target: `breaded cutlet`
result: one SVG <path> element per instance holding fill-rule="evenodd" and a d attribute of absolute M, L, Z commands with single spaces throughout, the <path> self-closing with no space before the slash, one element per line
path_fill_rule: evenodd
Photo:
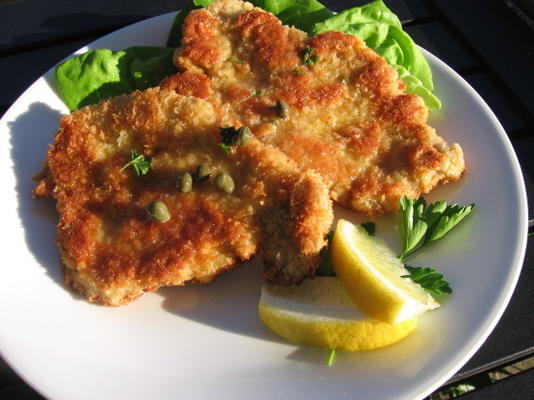
<path fill-rule="evenodd" d="M 332 222 L 333 214 L 327 188 L 317 174 L 311 171 L 302 172 L 283 152 L 252 137 L 247 143 L 225 152 L 220 146 L 221 138 L 220 128 L 228 123 L 218 117 L 209 102 L 157 88 L 121 96 L 88 106 L 62 118 L 54 143 L 49 150 L 46 169 L 36 178 L 35 196 L 56 198 L 59 217 L 57 241 L 63 263 L 66 283 L 92 302 L 112 306 L 124 305 L 145 293 L 163 286 L 182 285 L 188 282 L 207 283 L 219 274 L 254 256 L 260 249 L 265 261 L 265 275 L 268 281 L 282 285 L 297 284 L 314 273 L 318 262 L 318 253 Z M 187 173 L 193 174 L 200 164 L 208 165 L 211 175 L 205 182 L 194 182 L 190 192 L 182 193 L 177 187 L 177 179 Z M 151 170 L 140 176 L 129 164 L 132 149 L 151 160 Z M 154 201 L 162 201 L 166 206 L 171 218 L 166 222 L 158 222 L 147 213 L 147 206 Z M 235 186 L 234 192 L 228 193 L 218 187 L 214 178 L 219 173 L 230 174 Z"/>
<path fill-rule="evenodd" d="M 207 7 L 191 12 L 184 22 L 181 47 L 175 53 L 174 64 L 183 74 L 171 76 L 163 85 L 176 91 L 206 99 L 222 112 L 252 128 L 255 136 L 264 142 L 278 147 L 305 169 L 318 171 L 329 187 L 332 200 L 371 216 L 398 211 L 399 198 L 405 195 L 412 198 L 428 192 L 438 185 L 460 179 L 465 168 L 462 150 L 458 144 L 449 145 L 427 124 L 428 110 L 420 96 L 406 93 L 405 85 L 391 66 L 356 36 L 334 31 L 311 36 L 293 27 L 285 26 L 273 15 L 240 0 L 217 0 Z"/>

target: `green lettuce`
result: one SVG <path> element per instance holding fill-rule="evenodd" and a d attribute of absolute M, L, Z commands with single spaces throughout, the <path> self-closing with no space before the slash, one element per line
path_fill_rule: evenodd
<path fill-rule="evenodd" d="M 337 30 L 359 36 L 371 48 L 386 59 L 397 71 L 400 78 L 405 82 L 408 92 L 417 94 L 423 98 L 429 108 L 440 108 L 441 103 L 433 93 L 432 75 L 428 64 L 419 49 L 412 40 L 402 29 L 400 21 L 384 4 L 381 0 L 377 0 L 363 6 L 350 9 L 335 15 L 317 0 L 251 0 L 253 4 L 274 14 L 286 25 L 293 25 L 309 34 L 316 34 L 331 30 Z M 174 47 L 180 46 L 183 21 L 192 10 L 211 4 L 214 0 L 193 0 L 191 4 L 180 11 L 175 18 L 167 40 L 168 47 L 131 47 L 121 51 L 102 49 L 92 50 L 84 54 L 73 57 L 56 67 L 56 79 L 59 95 L 71 111 L 83 106 L 96 103 L 104 99 L 136 90 L 155 86 L 165 77 L 177 71 L 172 62 Z"/>
<path fill-rule="evenodd" d="M 310 32 L 313 28 L 315 24 L 331 17 L 334 15 L 331 11 L 319 2 L 315 0 L 252 0 L 253 4 L 275 15 L 286 25 L 291 25 L 306 32 Z"/>
<path fill-rule="evenodd" d="M 441 104 L 439 100 L 432 92 L 434 88 L 430 68 L 421 51 L 406 32 L 402 30 L 401 23 L 395 14 L 390 11 L 381 0 L 376 0 L 366 5 L 346 10 L 321 22 L 317 22 L 310 33 L 315 34 L 333 30 L 341 31 L 358 36 L 371 48 L 387 60 L 397 71 L 407 86 L 408 92 L 417 94 L 422 97 L 429 108 L 440 108 Z"/>
<path fill-rule="evenodd" d="M 427 106 L 431 109 L 441 109 L 441 101 L 432 93 L 432 89 L 428 89 L 418 77 L 410 72 L 400 65 L 393 65 L 397 71 L 400 79 L 405 83 L 407 88 L 407 92 L 415 94 L 421 97 L 424 101 Z"/>
<path fill-rule="evenodd" d="M 216 0 L 194 0 L 192 1 L 193 5 L 194 5 L 198 7 L 206 7 L 208 6 Z"/>
<path fill-rule="evenodd" d="M 130 69 L 130 73 L 135 82 L 136 89 L 143 90 L 152 87 L 158 86 L 162 79 L 178 72 L 172 61 L 175 48 L 165 47 L 147 47 L 132 47 L 124 50 L 127 54 L 127 59 L 131 59 Z"/>
<path fill-rule="evenodd" d="M 189 4 L 191 5 L 186 6 L 179 11 L 178 12 L 173 21 L 173 23 L 169 32 L 167 40 L 166 45 L 170 47 L 178 47 L 181 45 L 182 33 L 182 26 L 185 19 L 189 14 L 193 10 L 201 8 L 193 3 Z"/>
<path fill-rule="evenodd" d="M 157 85 L 162 79 L 177 71 L 172 62 L 173 48 L 163 47 L 144 47 L 138 46 L 119 51 L 114 51 L 107 49 L 95 49 L 69 59 L 56 67 L 55 74 L 57 88 L 60 96 L 71 112 L 86 105 L 94 104 L 104 99 L 118 95 L 131 92 L 137 89 L 141 90 Z"/>

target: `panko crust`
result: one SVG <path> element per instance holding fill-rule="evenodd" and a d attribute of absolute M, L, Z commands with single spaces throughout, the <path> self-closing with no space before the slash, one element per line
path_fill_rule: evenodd
<path fill-rule="evenodd" d="M 465 166 L 462 150 L 458 144 L 449 145 L 427 124 L 428 111 L 420 96 L 406 93 L 405 86 L 393 68 L 356 36 L 335 31 L 327 32 L 311 37 L 295 28 L 283 25 L 275 16 L 240 0 L 218 0 L 207 7 L 193 12 L 185 19 L 183 27 L 183 45 L 175 53 L 174 62 L 177 68 L 185 73 L 206 74 L 214 91 L 210 102 L 250 128 L 258 138 L 281 149 L 302 167 L 317 171 L 329 185 L 331 198 L 346 206 L 371 216 L 398 211 L 399 199 L 404 195 L 415 197 L 428 192 L 439 184 L 455 181 L 463 175 Z M 289 105 L 291 115 L 284 119 L 277 115 L 275 105 L 281 99 Z M 305 63 L 305 54 L 312 58 Z"/>
<path fill-rule="evenodd" d="M 210 80 L 206 75 L 195 73 L 187 72 L 185 73 L 172 75 L 167 78 L 160 84 L 160 88 L 163 89 L 173 90 L 185 96 L 191 96 L 207 100 L 212 96 L 212 93 Z"/>
<path fill-rule="evenodd" d="M 57 241 L 65 269 L 65 282 L 92 302 L 112 306 L 122 305 L 162 286 L 178 286 L 189 282 L 206 283 L 222 272 L 233 268 L 262 250 L 266 261 L 266 275 L 271 276 L 280 284 L 298 283 L 313 273 L 324 236 L 330 227 L 333 216 L 327 188 L 314 172 L 301 172 L 294 162 L 276 148 L 254 139 L 227 155 L 219 146 L 221 121 L 209 102 L 196 98 L 178 95 L 173 91 L 156 88 L 117 97 L 79 110 L 62 118 L 55 140 L 49 151 L 45 171 L 37 176 L 35 194 L 39 196 L 51 196 L 56 199 L 59 216 Z M 195 185 L 189 194 L 180 193 L 176 187 L 177 178 L 187 172 L 192 173 L 199 164 L 210 165 L 213 179 Z M 131 167 L 125 168 L 133 148 L 151 159 L 152 168 L 147 175 L 137 176 Z M 154 220 L 146 213 L 146 205 L 155 200 L 164 201 L 172 218 L 163 224 Z M 235 183 L 234 193 L 227 194 L 215 186 L 213 176 L 220 172 L 230 173 Z M 275 240 L 263 224 L 272 213 L 280 217 L 276 228 L 283 241 Z M 283 273 L 282 253 L 294 260 L 290 274 Z M 313 188 L 303 192 L 301 185 Z M 309 203 L 315 204 L 314 208 L 304 207 Z"/>

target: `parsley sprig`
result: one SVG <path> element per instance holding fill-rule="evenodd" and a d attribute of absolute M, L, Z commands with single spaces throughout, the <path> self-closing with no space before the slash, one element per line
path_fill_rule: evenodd
<path fill-rule="evenodd" d="M 361 223 L 361 225 L 366 231 L 369 235 L 374 236 L 375 236 L 376 228 L 375 223 L 371 222 L 363 222 L 365 223 Z"/>
<path fill-rule="evenodd" d="M 224 127 L 220 128 L 220 133 L 222 137 L 222 142 L 217 145 L 222 148 L 226 154 L 231 154 L 234 150 L 234 146 L 241 146 L 247 143 L 252 137 L 252 133 L 250 129 L 246 126 L 242 126 L 238 128 L 232 126 L 228 127 Z"/>
<path fill-rule="evenodd" d="M 218 143 L 218 146 L 222 148 L 226 155 L 231 154 L 234 150 L 233 146 L 237 140 L 239 133 L 237 128 L 231 126 L 229 127 L 220 128 L 220 133 L 222 137 L 222 142 Z"/>
<path fill-rule="evenodd" d="M 222 137 L 222 144 L 229 146 L 235 145 L 235 144 L 238 139 L 239 133 L 238 128 L 232 127 L 234 126 L 228 126 L 230 127 L 226 127 L 220 128 L 220 133 Z"/>
<path fill-rule="evenodd" d="M 151 163 L 150 159 L 139 153 L 134 148 L 130 153 L 130 161 L 122 167 L 120 171 L 122 171 L 131 166 L 133 167 L 135 172 L 138 176 L 147 174 L 151 168 Z"/>
<path fill-rule="evenodd" d="M 326 363 L 328 367 L 332 366 L 333 365 L 336 354 L 336 349 L 330 349 L 328 353 L 327 363 L 326 361 Z"/>
<path fill-rule="evenodd" d="M 402 251 L 399 257 L 403 262 L 406 258 L 427 245 L 443 237 L 449 232 L 461 221 L 474 210 L 474 203 L 466 206 L 449 205 L 444 201 L 439 201 L 427 205 L 423 197 L 416 199 L 408 199 L 405 195 L 400 201 L 400 213 L 399 230 L 401 238 Z M 416 283 L 432 294 L 441 295 L 453 293 L 449 283 L 443 279 L 443 275 L 431 268 L 414 267 L 405 265 L 410 274 L 405 276 L 410 278 Z"/>
<path fill-rule="evenodd" d="M 448 282 L 443 279 L 443 275 L 438 272 L 434 269 L 430 268 L 418 267 L 414 267 L 406 265 L 404 267 L 411 273 L 402 277 L 409 277 L 413 281 L 418 284 L 422 287 L 427 291 L 433 294 L 438 295 L 448 294 L 452 293 L 452 289 L 450 287 Z"/>
<path fill-rule="evenodd" d="M 399 228 L 401 237 L 402 251 L 399 257 L 402 260 L 411 255 L 425 246 L 441 238 L 457 225 L 461 221 L 474 210 L 474 204 L 461 207 L 456 204 L 449 205 L 444 201 L 440 201 L 427 205 L 423 197 L 416 199 L 408 199 L 405 195 L 400 201 L 400 208 L 401 214 Z"/>
<path fill-rule="evenodd" d="M 319 55 L 312 55 L 315 49 L 309 46 L 303 50 L 302 55 L 302 62 L 306 65 L 310 66 L 316 64 L 319 60 Z"/>
<path fill-rule="evenodd" d="M 425 246 L 443 237 L 449 232 L 462 220 L 474 210 L 474 203 L 467 206 L 448 205 L 443 200 L 427 205 L 424 198 L 410 199 L 403 197 L 400 201 L 400 218 L 399 229 L 401 238 L 402 252 L 399 258 L 404 264 L 405 258 L 411 255 Z M 409 278 L 430 293 L 436 295 L 444 295 L 452 293 L 452 289 L 442 274 L 435 269 L 427 267 L 416 267 L 404 265 L 409 274 L 402 277 Z M 320 258 L 319 266 L 316 272 L 316 276 L 335 276 L 331 260 L 330 247 L 334 232 L 330 232 L 326 237 L 327 245 L 322 248 L 319 254 Z M 361 223 L 368 233 L 374 236 L 376 228 L 374 222 Z"/>
<path fill-rule="evenodd" d="M 224 152 L 226 155 L 230 154 L 234 151 L 233 147 L 225 144 L 221 142 L 217 144 Z"/>

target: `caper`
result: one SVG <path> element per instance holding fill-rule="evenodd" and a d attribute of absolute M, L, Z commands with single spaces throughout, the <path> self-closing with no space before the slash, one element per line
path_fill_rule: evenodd
<path fill-rule="evenodd" d="M 230 194 L 234 191 L 235 187 L 234 181 L 230 175 L 225 173 L 220 173 L 216 175 L 215 179 L 215 183 L 219 189 L 220 189 L 229 194 Z"/>
<path fill-rule="evenodd" d="M 206 181 L 211 175 L 211 169 L 205 164 L 202 164 L 198 165 L 192 177 L 193 181 L 197 183 L 200 183 Z"/>
<path fill-rule="evenodd" d="M 185 173 L 178 179 L 176 184 L 178 189 L 181 193 L 186 193 L 190 192 L 192 188 L 193 179 L 190 173 Z"/>
<path fill-rule="evenodd" d="M 275 106 L 275 111 L 278 117 L 286 119 L 289 115 L 290 109 L 288 103 L 283 100 L 278 100 Z"/>
<path fill-rule="evenodd" d="M 238 133 L 235 145 L 240 146 L 246 144 L 252 137 L 252 133 L 250 128 L 246 126 L 243 126 L 238 129 Z"/>
<path fill-rule="evenodd" d="M 150 216 L 155 220 L 159 222 L 167 222 L 171 217 L 169 212 L 165 204 L 161 201 L 152 201 L 147 207 L 147 211 Z"/>
<path fill-rule="evenodd" d="M 222 142 L 225 146 L 240 146 L 245 144 L 249 141 L 252 136 L 252 133 L 249 127 L 243 126 L 239 128 L 232 127 L 220 128 L 220 132 L 223 139 Z"/>

